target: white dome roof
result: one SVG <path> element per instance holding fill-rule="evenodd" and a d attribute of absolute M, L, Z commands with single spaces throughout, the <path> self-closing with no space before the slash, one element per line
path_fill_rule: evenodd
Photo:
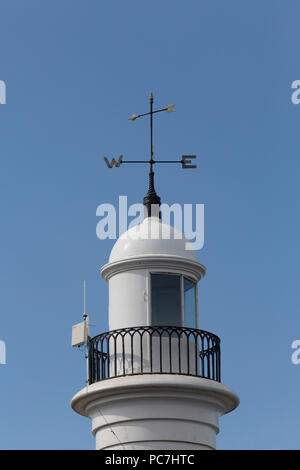
<path fill-rule="evenodd" d="M 113 247 L 109 259 L 109 263 L 111 263 L 126 259 L 153 255 L 157 256 L 159 255 L 184 258 L 197 262 L 196 254 L 191 244 L 180 231 L 169 225 L 162 223 L 158 217 L 146 217 L 142 223 L 133 227 L 122 234 Z"/>

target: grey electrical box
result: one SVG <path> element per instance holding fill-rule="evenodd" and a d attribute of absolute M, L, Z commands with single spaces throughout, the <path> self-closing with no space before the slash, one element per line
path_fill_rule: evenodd
<path fill-rule="evenodd" d="M 73 326 L 72 329 L 72 347 L 78 347 L 82 345 L 87 343 L 88 336 L 89 332 L 89 324 L 88 317 L 86 320 Z"/>

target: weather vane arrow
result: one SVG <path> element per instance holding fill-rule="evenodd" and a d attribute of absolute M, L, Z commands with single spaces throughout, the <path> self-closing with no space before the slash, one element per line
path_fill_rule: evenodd
<path fill-rule="evenodd" d="M 151 92 L 150 97 L 150 112 L 138 115 L 134 114 L 129 117 L 129 120 L 134 121 L 141 117 L 150 116 L 150 160 L 123 160 L 123 155 L 120 155 L 118 161 L 113 158 L 110 163 L 106 156 L 104 159 L 109 168 L 119 167 L 123 164 L 136 164 L 140 163 L 145 164 L 150 164 L 149 181 L 149 186 L 148 191 L 143 200 L 144 205 L 147 208 L 148 216 L 151 216 L 154 206 L 160 206 L 160 199 L 154 188 L 154 178 L 153 165 L 158 163 L 161 164 L 166 164 L 181 163 L 183 169 L 193 169 L 198 166 L 192 164 L 192 160 L 196 159 L 196 155 L 183 155 L 181 160 L 154 160 L 153 143 L 153 114 L 165 111 L 168 112 L 174 112 L 175 103 L 168 105 L 164 108 L 156 110 L 153 110 L 153 96 Z"/>
<path fill-rule="evenodd" d="M 153 110 L 153 96 L 151 92 L 150 97 L 150 112 L 138 115 L 134 114 L 127 119 L 134 121 L 139 118 L 150 115 L 150 160 L 123 160 L 123 156 L 121 154 L 117 162 L 113 157 L 110 163 L 106 156 L 104 159 L 106 164 L 108 168 L 119 167 L 123 164 L 131 164 L 146 163 L 150 164 L 150 173 L 152 170 L 152 166 L 157 163 L 169 164 L 176 163 L 181 163 L 183 169 L 193 169 L 198 166 L 192 164 L 192 160 L 196 159 L 196 155 L 183 155 L 181 160 L 154 160 L 153 143 L 153 114 L 165 111 L 168 112 L 174 112 L 175 103 L 167 105 L 164 109 Z"/>

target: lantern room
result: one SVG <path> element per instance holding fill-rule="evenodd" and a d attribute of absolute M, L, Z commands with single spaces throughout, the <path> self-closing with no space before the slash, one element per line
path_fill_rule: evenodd
<path fill-rule="evenodd" d="M 109 263 L 104 266 L 101 271 L 102 276 L 109 284 L 109 330 L 137 326 L 170 326 L 198 328 L 198 312 L 197 283 L 205 274 L 205 267 L 197 261 L 195 252 L 191 245 L 181 232 L 170 225 L 162 223 L 159 217 L 145 217 L 143 223 L 128 230 L 117 240 L 110 254 Z"/>

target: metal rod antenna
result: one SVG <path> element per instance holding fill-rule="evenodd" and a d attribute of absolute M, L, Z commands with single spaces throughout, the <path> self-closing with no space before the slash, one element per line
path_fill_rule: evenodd
<path fill-rule="evenodd" d="M 87 317 L 86 310 L 86 280 L 84 280 L 83 292 L 84 296 L 83 294 L 84 300 L 83 298 L 84 302 L 84 311 L 83 315 L 84 319 Z"/>
<path fill-rule="evenodd" d="M 89 332 L 90 320 L 89 316 L 86 312 L 86 280 L 84 280 L 83 285 L 83 296 L 84 310 L 83 317 L 85 322 L 86 332 L 86 356 L 85 354 L 86 362 L 86 377 L 87 379 L 86 382 L 88 386 L 90 383 L 89 369 L 89 365 L 90 359 L 89 360 L 90 353 L 89 336 Z"/>

